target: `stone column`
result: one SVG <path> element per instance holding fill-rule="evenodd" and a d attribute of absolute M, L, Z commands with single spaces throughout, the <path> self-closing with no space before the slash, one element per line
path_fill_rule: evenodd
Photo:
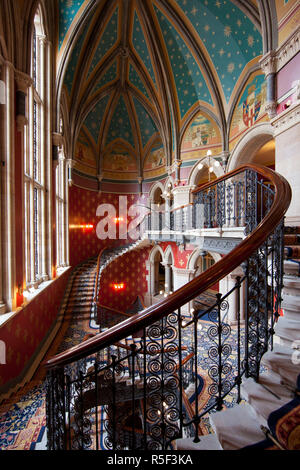
<path fill-rule="evenodd" d="M 264 73 L 266 78 L 267 88 L 267 99 L 266 110 L 268 113 L 270 120 L 276 115 L 276 109 L 277 105 L 276 100 L 276 90 L 275 86 L 276 72 L 276 51 L 270 51 L 265 55 L 264 55 L 260 61 L 260 65 Z"/>
<path fill-rule="evenodd" d="M 41 148 L 40 161 L 42 162 L 41 169 L 41 182 L 45 189 L 41 194 L 41 263 L 41 276 L 44 282 L 49 279 L 47 265 L 48 251 L 47 232 L 48 219 L 49 215 L 47 210 L 48 208 L 47 202 L 48 196 L 46 192 L 47 188 L 47 177 L 49 169 L 47 160 L 48 156 L 47 150 L 48 150 L 47 140 L 48 136 L 47 115 L 47 109 L 48 105 L 47 98 L 47 90 L 48 82 L 46 73 L 46 57 L 47 53 L 46 48 L 46 37 L 38 37 L 38 49 L 39 61 L 41 66 L 40 95 L 42 103 L 40 121 L 40 150 Z"/>
<path fill-rule="evenodd" d="M 52 137 L 52 107 L 53 85 L 53 57 L 52 44 L 48 40 L 44 40 L 45 68 L 45 77 L 46 81 L 45 100 L 46 111 L 45 126 L 46 176 L 45 180 L 46 190 L 46 212 L 47 212 L 45 240 L 46 246 L 46 261 L 45 272 L 49 278 L 53 278 L 53 262 L 52 235 L 53 199 L 53 192 L 55 189 L 53 184 L 52 157 L 53 142 Z"/>
<path fill-rule="evenodd" d="M 16 277 L 15 268 L 16 264 L 15 253 L 15 160 L 15 95 L 14 68 L 11 63 L 6 62 L 3 66 L 5 79 L 6 94 L 5 99 L 6 104 L 3 118 L 4 126 L 4 133 L 2 145 L 3 153 L 2 162 L 2 182 L 1 186 L 2 210 L 5 215 L 5 223 L 2 228 L 2 235 L 1 240 L 2 244 L 3 276 L 3 280 L 2 304 L 0 299 L 1 312 L 4 310 L 3 304 L 5 303 L 7 311 L 13 311 L 16 306 Z"/>
<path fill-rule="evenodd" d="M 186 284 L 187 283 L 193 278 L 195 271 L 194 269 L 183 269 L 172 266 L 174 278 L 173 281 L 174 287 L 174 291 L 175 291 Z M 181 312 L 186 314 L 190 314 L 191 310 L 191 303 L 187 303 L 181 307 Z"/>
<path fill-rule="evenodd" d="M 6 306 L 3 300 L 3 273 L 2 252 L 3 254 L 2 245 L 2 231 L 1 216 L 0 218 L 0 262 L 1 260 L 0 269 L 0 315 L 6 312 Z M 6 97 L 6 88 L 5 83 L 2 79 L 2 71 L 4 68 L 2 62 L 0 62 L 0 117 L 2 123 L 2 118 L 5 111 Z M 0 169 L 0 175 L 2 180 L 2 177 L 3 165 L 4 161 L 0 161 L 1 168 Z M 4 195 L 3 191 L 1 191 L 0 196 L 0 206 Z M 1 153 L 4 154 L 3 143 L 0 142 Z M 4 142 L 4 137 L 1 132 L 1 141 Z M 1 182 L 1 189 L 2 187 L 2 181 Z M 0 58 L 1 60 L 1 55 Z"/>
<path fill-rule="evenodd" d="M 162 262 L 164 263 L 160 263 L 164 266 L 165 270 L 165 291 L 166 293 L 170 293 L 172 290 L 173 289 L 172 284 L 172 265 L 169 264 L 165 262 Z"/>
<path fill-rule="evenodd" d="M 233 290 L 233 292 L 225 299 L 228 303 L 228 308 L 227 319 L 224 321 L 227 322 L 232 326 L 237 325 L 238 319 L 238 309 L 240 309 L 240 319 L 242 322 L 245 318 L 245 310 L 244 306 L 245 292 L 245 286 L 243 282 L 240 289 L 240 305 L 238 305 L 238 289 Z M 242 277 L 242 273 L 241 270 L 237 270 L 230 274 L 220 281 L 219 286 L 219 290 L 223 297 L 225 295 L 236 286 L 237 278 L 238 276 Z"/>

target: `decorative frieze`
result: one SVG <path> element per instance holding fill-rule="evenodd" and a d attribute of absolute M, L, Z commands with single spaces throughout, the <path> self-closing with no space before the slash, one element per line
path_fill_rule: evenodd
<path fill-rule="evenodd" d="M 29 87 L 33 84 L 33 81 L 31 77 L 20 71 L 16 70 L 14 71 L 15 75 L 15 79 L 17 87 L 17 90 L 24 93 L 26 95 L 27 95 Z"/>
<path fill-rule="evenodd" d="M 260 62 L 260 66 L 266 77 L 271 74 L 276 73 L 281 69 L 299 52 L 300 48 L 300 27 L 298 27 L 296 31 L 287 39 L 283 45 L 279 47 L 276 51 L 270 51 L 261 58 Z"/>
<path fill-rule="evenodd" d="M 271 124 L 274 129 L 274 133 L 275 137 L 291 128 L 296 125 L 300 123 L 300 102 L 297 103 L 288 108 L 279 115 L 274 118 L 271 122 Z"/>
<path fill-rule="evenodd" d="M 229 253 L 231 251 L 241 242 L 241 238 L 227 238 L 227 239 L 223 237 L 222 238 L 210 237 L 204 237 L 204 241 L 202 249 L 205 250 L 218 253 L 223 254 Z"/>

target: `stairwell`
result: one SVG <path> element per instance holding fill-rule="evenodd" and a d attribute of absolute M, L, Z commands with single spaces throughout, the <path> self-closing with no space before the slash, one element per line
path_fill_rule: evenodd
<path fill-rule="evenodd" d="M 262 358 L 262 366 L 266 370 L 260 374 L 258 382 L 251 378 L 244 379 L 241 386 L 242 402 L 226 410 L 215 412 L 210 415 L 210 423 L 215 433 L 200 438 L 200 442 L 194 443 L 192 439 L 180 439 L 176 441 L 177 450 L 238 450 L 265 440 L 268 429 L 268 419 L 271 413 L 293 400 L 297 391 L 297 378 L 300 373 L 300 227 L 285 227 L 285 234 L 284 238 L 285 248 L 284 274 L 282 296 L 282 305 L 283 315 L 279 318 L 275 327 L 274 346 L 272 351 L 268 351 Z M 280 443 L 276 441 L 274 446 L 282 449 Z"/>

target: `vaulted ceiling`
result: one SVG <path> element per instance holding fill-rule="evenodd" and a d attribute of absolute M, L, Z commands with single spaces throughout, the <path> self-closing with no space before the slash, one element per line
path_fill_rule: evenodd
<path fill-rule="evenodd" d="M 59 0 L 59 33 L 58 92 L 63 111 L 65 128 L 68 133 L 70 142 L 70 152 L 74 153 L 77 140 L 80 136 L 88 141 L 95 159 L 98 175 L 102 170 L 106 154 L 116 147 L 128 153 L 134 164 L 137 176 L 143 177 L 144 162 L 152 148 L 162 146 L 166 157 L 166 165 L 170 166 L 174 158 L 179 158 L 180 142 L 190 120 L 201 111 L 215 121 L 220 129 L 225 150 L 229 123 L 236 100 L 251 71 L 258 69 L 258 60 L 264 51 L 259 11 L 256 1 L 219 0 Z"/>

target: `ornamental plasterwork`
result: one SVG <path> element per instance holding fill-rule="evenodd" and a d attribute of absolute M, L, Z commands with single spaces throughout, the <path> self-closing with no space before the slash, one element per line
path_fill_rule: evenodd
<path fill-rule="evenodd" d="M 172 271 L 178 275 L 183 275 L 185 276 L 190 274 L 194 274 L 196 270 L 194 269 L 185 269 L 174 267 Z"/>
<path fill-rule="evenodd" d="M 296 125 L 299 124 L 300 120 L 300 101 L 296 103 L 276 117 L 271 121 L 271 125 L 273 126 L 275 132 L 274 133 L 275 137 L 291 128 Z"/>
<path fill-rule="evenodd" d="M 31 77 L 21 71 L 15 70 L 15 78 L 17 85 L 18 90 L 24 92 L 22 93 L 27 94 L 28 89 L 33 83 L 33 81 Z"/>
<path fill-rule="evenodd" d="M 282 68 L 299 52 L 300 46 L 300 26 L 287 40 L 277 51 L 271 51 L 266 54 L 259 62 L 262 70 L 266 76 L 272 73 L 276 73 Z"/>

